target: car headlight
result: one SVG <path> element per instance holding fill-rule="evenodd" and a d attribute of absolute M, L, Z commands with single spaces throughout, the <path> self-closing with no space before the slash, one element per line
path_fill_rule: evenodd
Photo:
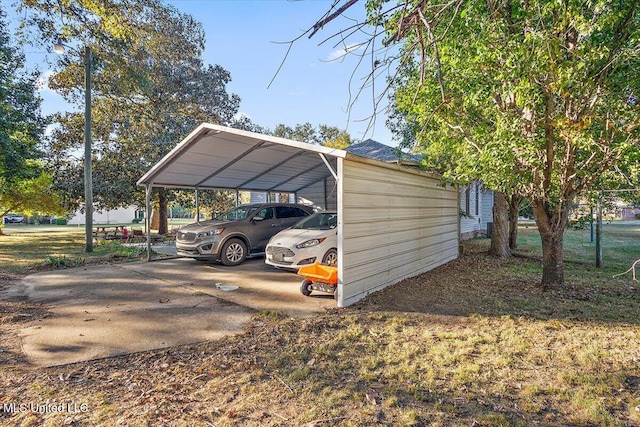
<path fill-rule="evenodd" d="M 224 230 L 224 228 L 216 228 L 218 229 L 206 231 L 198 233 L 197 238 L 201 239 L 202 238 L 217 235 L 221 234 Z"/>
<path fill-rule="evenodd" d="M 315 246 L 323 242 L 326 238 L 320 238 L 318 239 L 313 239 L 303 242 L 299 244 L 295 245 L 296 248 L 301 249 L 310 247 Z"/>

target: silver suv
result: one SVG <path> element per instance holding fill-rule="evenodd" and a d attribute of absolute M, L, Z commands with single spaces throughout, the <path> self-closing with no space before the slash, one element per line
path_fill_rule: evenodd
<path fill-rule="evenodd" d="M 212 260 L 219 261 L 226 265 L 234 266 L 242 263 L 248 254 L 264 252 L 267 243 L 272 236 L 294 224 L 304 217 L 313 214 L 313 209 L 308 206 L 292 204 L 275 203 L 242 205 L 223 214 L 211 220 L 187 225 L 179 230 L 176 237 L 177 255 L 202 260 Z"/>

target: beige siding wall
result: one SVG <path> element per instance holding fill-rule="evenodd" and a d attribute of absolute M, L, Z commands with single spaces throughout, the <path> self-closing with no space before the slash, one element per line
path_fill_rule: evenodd
<path fill-rule="evenodd" d="M 339 234 L 339 274 L 342 285 L 339 296 L 338 306 L 346 306 L 355 302 L 372 292 L 398 282 L 404 278 L 414 276 L 458 257 L 458 228 L 457 191 L 452 188 L 441 188 L 438 179 L 421 174 L 404 171 L 396 167 L 386 167 L 368 162 L 344 160 L 338 168 L 341 175 L 341 197 L 338 203 L 340 215 Z"/>

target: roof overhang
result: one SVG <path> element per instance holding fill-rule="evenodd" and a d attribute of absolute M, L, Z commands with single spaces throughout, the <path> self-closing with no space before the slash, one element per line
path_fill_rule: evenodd
<path fill-rule="evenodd" d="M 207 123 L 202 123 L 136 182 L 140 186 L 209 189 L 223 189 L 282 192 L 295 193 L 332 175 L 326 163 L 335 165 L 335 158 L 344 158 L 349 154 L 345 151 Z"/>

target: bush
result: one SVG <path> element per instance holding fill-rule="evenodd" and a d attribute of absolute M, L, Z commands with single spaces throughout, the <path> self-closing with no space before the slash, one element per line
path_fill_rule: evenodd
<path fill-rule="evenodd" d="M 67 225 L 67 219 L 65 218 L 57 218 L 54 220 L 54 224 L 59 225 Z"/>
<path fill-rule="evenodd" d="M 640 220 L 640 213 L 636 213 L 635 216 L 636 219 Z"/>

